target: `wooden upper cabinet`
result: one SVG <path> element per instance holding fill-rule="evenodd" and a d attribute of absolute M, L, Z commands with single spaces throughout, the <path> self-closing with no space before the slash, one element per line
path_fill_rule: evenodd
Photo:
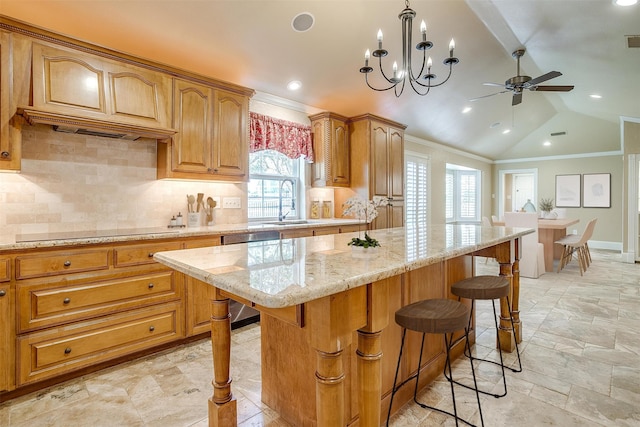
<path fill-rule="evenodd" d="M 207 174 L 211 167 L 211 150 L 213 138 L 213 90 L 209 87 L 178 79 L 174 80 L 174 127 L 178 133 L 173 137 L 171 153 L 171 168 L 173 172 L 181 172 L 199 174 Z"/>
<path fill-rule="evenodd" d="M 249 127 L 248 121 L 249 103 L 248 97 L 217 89 L 215 93 L 214 118 L 213 174 L 236 178 L 244 180 L 248 179 L 248 161 Z"/>
<path fill-rule="evenodd" d="M 171 77 L 167 74 L 153 71 L 66 48 L 33 42 L 33 109 L 49 112 L 148 127 L 170 128 Z"/>
<path fill-rule="evenodd" d="M 174 120 L 173 125 L 177 132 L 169 144 L 158 144 L 158 178 L 175 178 L 230 181 L 248 181 L 248 139 L 249 135 L 248 122 L 249 97 L 181 79 L 174 79 Z"/>
<path fill-rule="evenodd" d="M 347 118 L 334 113 L 324 112 L 310 116 L 313 138 L 314 162 L 312 166 L 312 184 L 316 187 L 350 187 L 350 151 Z"/>
<path fill-rule="evenodd" d="M 350 118 L 351 170 L 351 186 L 361 197 L 370 199 L 376 196 L 389 197 L 389 205 L 385 208 L 378 208 L 379 215 L 372 224 L 372 228 L 385 228 L 403 226 L 404 219 L 404 125 L 370 114 Z"/>
<path fill-rule="evenodd" d="M 12 38 L 12 34 L 5 32 L 0 32 L 0 170 L 11 170 L 15 171 L 20 170 L 21 158 L 20 152 L 21 142 L 19 129 L 12 125 L 12 117 L 15 110 L 14 103 L 12 74 L 13 76 L 12 49 L 13 51 Z"/>

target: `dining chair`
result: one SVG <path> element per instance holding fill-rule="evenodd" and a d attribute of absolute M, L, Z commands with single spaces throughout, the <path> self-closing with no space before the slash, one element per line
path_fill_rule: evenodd
<path fill-rule="evenodd" d="M 520 260 L 519 264 L 520 276 L 531 278 L 536 278 L 545 273 L 544 245 L 539 242 L 538 233 L 538 213 L 506 212 L 504 215 L 505 226 L 509 227 L 530 228 L 535 230 L 534 232 L 523 236 L 521 239 L 522 243 L 522 248 L 520 254 Z"/>
<path fill-rule="evenodd" d="M 588 245 L 588 241 L 592 236 L 597 221 L 597 217 L 588 222 L 582 235 L 568 234 L 554 243 L 563 245 L 563 250 L 558 267 L 558 273 L 573 259 L 573 255 L 576 254 L 577 259 L 581 276 L 590 265 L 592 261 Z"/>

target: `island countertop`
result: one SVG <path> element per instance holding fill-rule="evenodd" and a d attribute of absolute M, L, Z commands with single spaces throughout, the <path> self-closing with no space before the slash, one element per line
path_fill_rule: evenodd
<path fill-rule="evenodd" d="M 355 254 L 347 243 L 360 233 L 351 233 L 279 240 L 224 246 L 189 249 L 156 253 L 153 259 L 176 270 L 199 280 L 265 307 L 281 308 L 300 304 L 400 274 L 405 272 L 512 240 L 533 231 L 529 229 L 502 227 L 486 227 L 474 225 L 433 225 L 417 228 L 407 227 L 368 231 L 369 235 L 379 241 L 381 246 L 375 249 L 372 255 Z"/>

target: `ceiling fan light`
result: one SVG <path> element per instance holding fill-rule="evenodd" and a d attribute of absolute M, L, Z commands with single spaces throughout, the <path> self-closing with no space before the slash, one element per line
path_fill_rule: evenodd
<path fill-rule="evenodd" d="M 627 6 L 631 6 L 636 4 L 638 0 L 613 0 L 613 3 L 618 6 L 623 6 L 623 7 Z"/>

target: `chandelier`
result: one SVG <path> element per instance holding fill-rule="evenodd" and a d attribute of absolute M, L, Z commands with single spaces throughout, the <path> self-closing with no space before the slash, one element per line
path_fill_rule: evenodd
<path fill-rule="evenodd" d="M 449 67 L 449 72 L 445 80 L 437 84 L 433 84 L 436 75 L 431 72 L 432 64 L 431 57 L 426 58 L 426 51 L 433 47 L 433 43 L 426 40 L 426 25 L 423 19 L 420 29 L 422 39 L 415 47 L 418 51 L 422 51 L 422 63 L 419 73 L 415 75 L 412 66 L 412 22 L 417 13 L 409 7 L 409 1 L 405 0 L 405 9 L 397 16 L 402 22 L 402 63 L 400 69 L 395 61 L 393 65 L 393 74 L 390 78 L 384 71 L 382 64 L 382 58 L 388 55 L 388 51 L 382 48 L 383 35 L 380 29 L 377 34 L 378 48 L 371 53 L 367 48 L 365 55 L 365 65 L 359 71 L 365 75 L 365 81 L 370 88 L 376 91 L 385 91 L 393 89 L 397 98 L 403 93 L 407 81 L 416 94 L 423 96 L 428 94 L 431 88 L 440 86 L 448 81 L 452 73 L 453 66 L 458 63 L 459 59 L 453 56 L 455 45 L 453 38 L 449 45 L 449 57 L 445 58 L 443 64 Z M 375 70 L 369 66 L 370 54 L 378 58 L 380 72 L 383 78 L 390 85 L 380 88 L 376 88 L 369 82 L 368 75 Z"/>

